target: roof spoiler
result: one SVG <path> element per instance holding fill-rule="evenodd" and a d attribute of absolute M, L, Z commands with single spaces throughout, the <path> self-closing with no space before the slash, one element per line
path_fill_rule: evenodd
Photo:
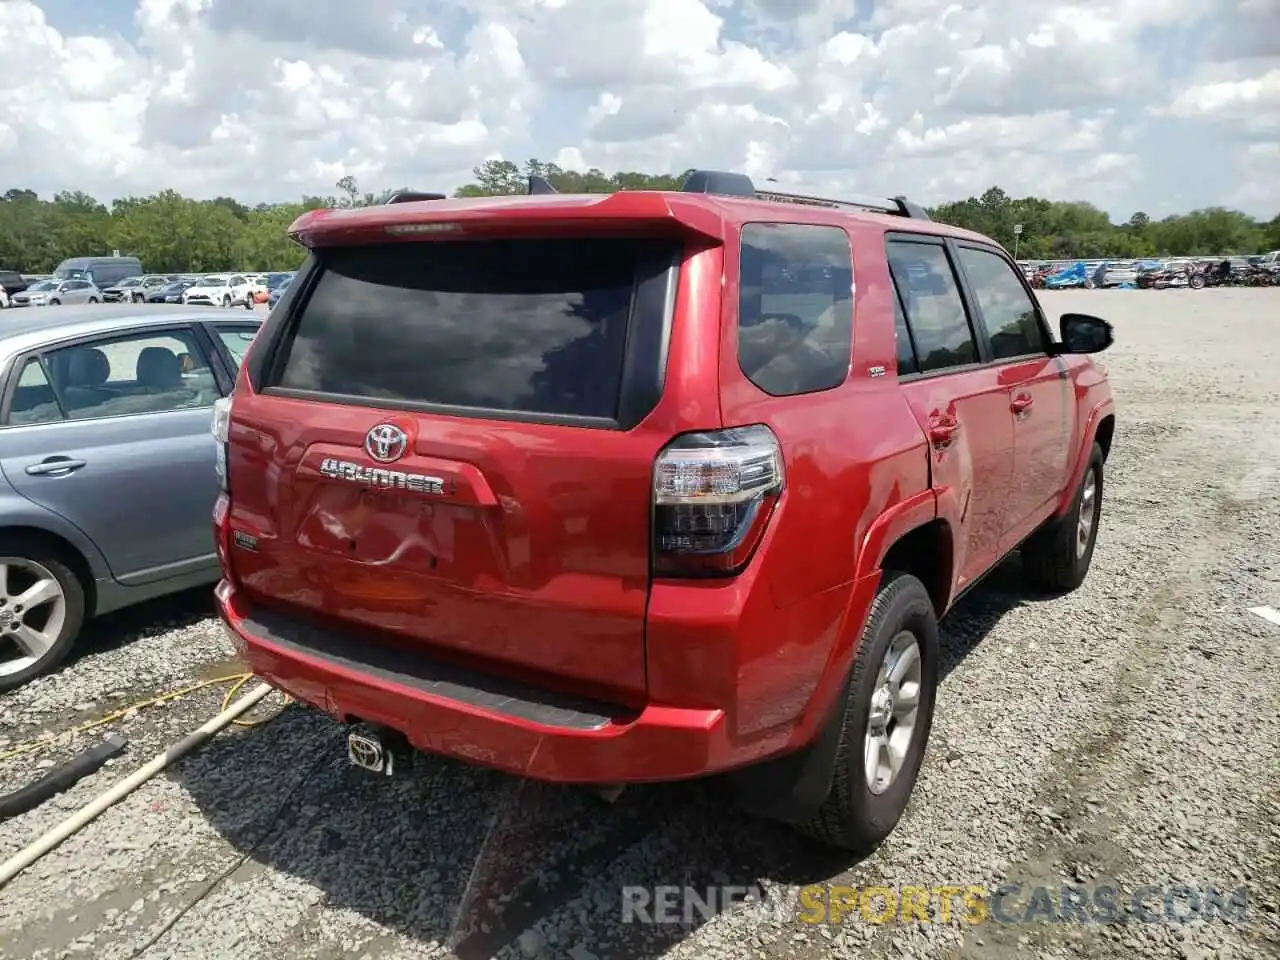
<path fill-rule="evenodd" d="M 402 191 L 391 196 L 385 203 L 389 204 L 424 201 L 434 201 L 447 199 L 447 195 L 442 193 L 411 191 Z"/>
<path fill-rule="evenodd" d="M 758 190 L 749 176 L 738 173 L 708 170 L 694 170 L 689 173 L 681 187 L 680 192 L 710 194 L 836 208 L 851 208 L 927 221 L 932 219 L 924 208 L 902 196 L 883 199 L 876 198 L 834 199 L 768 190 Z M 558 190 L 543 176 L 531 175 L 528 179 L 528 195 L 556 194 Z"/>

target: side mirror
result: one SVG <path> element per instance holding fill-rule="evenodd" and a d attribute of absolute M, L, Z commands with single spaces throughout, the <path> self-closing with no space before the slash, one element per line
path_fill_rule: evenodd
<path fill-rule="evenodd" d="M 1100 318 L 1088 314 L 1069 313 L 1061 315 L 1060 322 L 1061 342 L 1055 352 L 1062 354 L 1090 354 L 1100 352 L 1111 346 L 1114 341 L 1112 325 Z"/>

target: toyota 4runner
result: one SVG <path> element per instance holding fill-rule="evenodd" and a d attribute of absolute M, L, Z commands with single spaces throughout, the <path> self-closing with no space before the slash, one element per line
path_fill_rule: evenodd
<path fill-rule="evenodd" d="M 1112 344 L 1111 326 L 1094 316 L 1064 314 L 1056 338 L 1016 263 L 990 238 L 935 222 L 909 200 L 842 201 L 759 191 L 745 175 L 695 171 L 681 191 L 569 196 L 532 177 L 529 195 L 450 200 L 409 194 L 381 207 L 307 212 L 290 229 L 309 257 L 254 341 L 234 392 L 215 415 L 222 492 L 214 517 L 223 572 L 217 605 L 240 652 L 261 678 L 352 727 L 351 759 L 380 770 L 380 747 L 395 742 L 542 780 L 600 786 L 716 775 L 745 806 L 842 848 L 868 850 L 895 828 L 914 786 L 931 725 L 939 667 L 938 618 L 1013 550 L 1037 585 L 1064 592 L 1081 584 L 1092 559 L 1115 416 L 1106 373 L 1086 356 Z"/>

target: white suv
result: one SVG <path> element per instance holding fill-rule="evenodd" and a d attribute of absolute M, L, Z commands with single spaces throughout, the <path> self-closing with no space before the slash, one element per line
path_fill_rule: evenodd
<path fill-rule="evenodd" d="M 250 295 L 250 285 L 243 275 L 224 275 L 220 274 L 202 277 L 196 284 L 185 291 L 183 297 L 183 304 L 202 304 L 228 307 L 245 305 Z"/>

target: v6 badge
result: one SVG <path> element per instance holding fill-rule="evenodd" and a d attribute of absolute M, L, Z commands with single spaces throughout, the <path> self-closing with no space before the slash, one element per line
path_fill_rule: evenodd
<path fill-rule="evenodd" d="M 256 552 L 259 546 L 259 539 L 241 531 L 237 530 L 232 532 L 232 539 L 234 547 Z"/>

